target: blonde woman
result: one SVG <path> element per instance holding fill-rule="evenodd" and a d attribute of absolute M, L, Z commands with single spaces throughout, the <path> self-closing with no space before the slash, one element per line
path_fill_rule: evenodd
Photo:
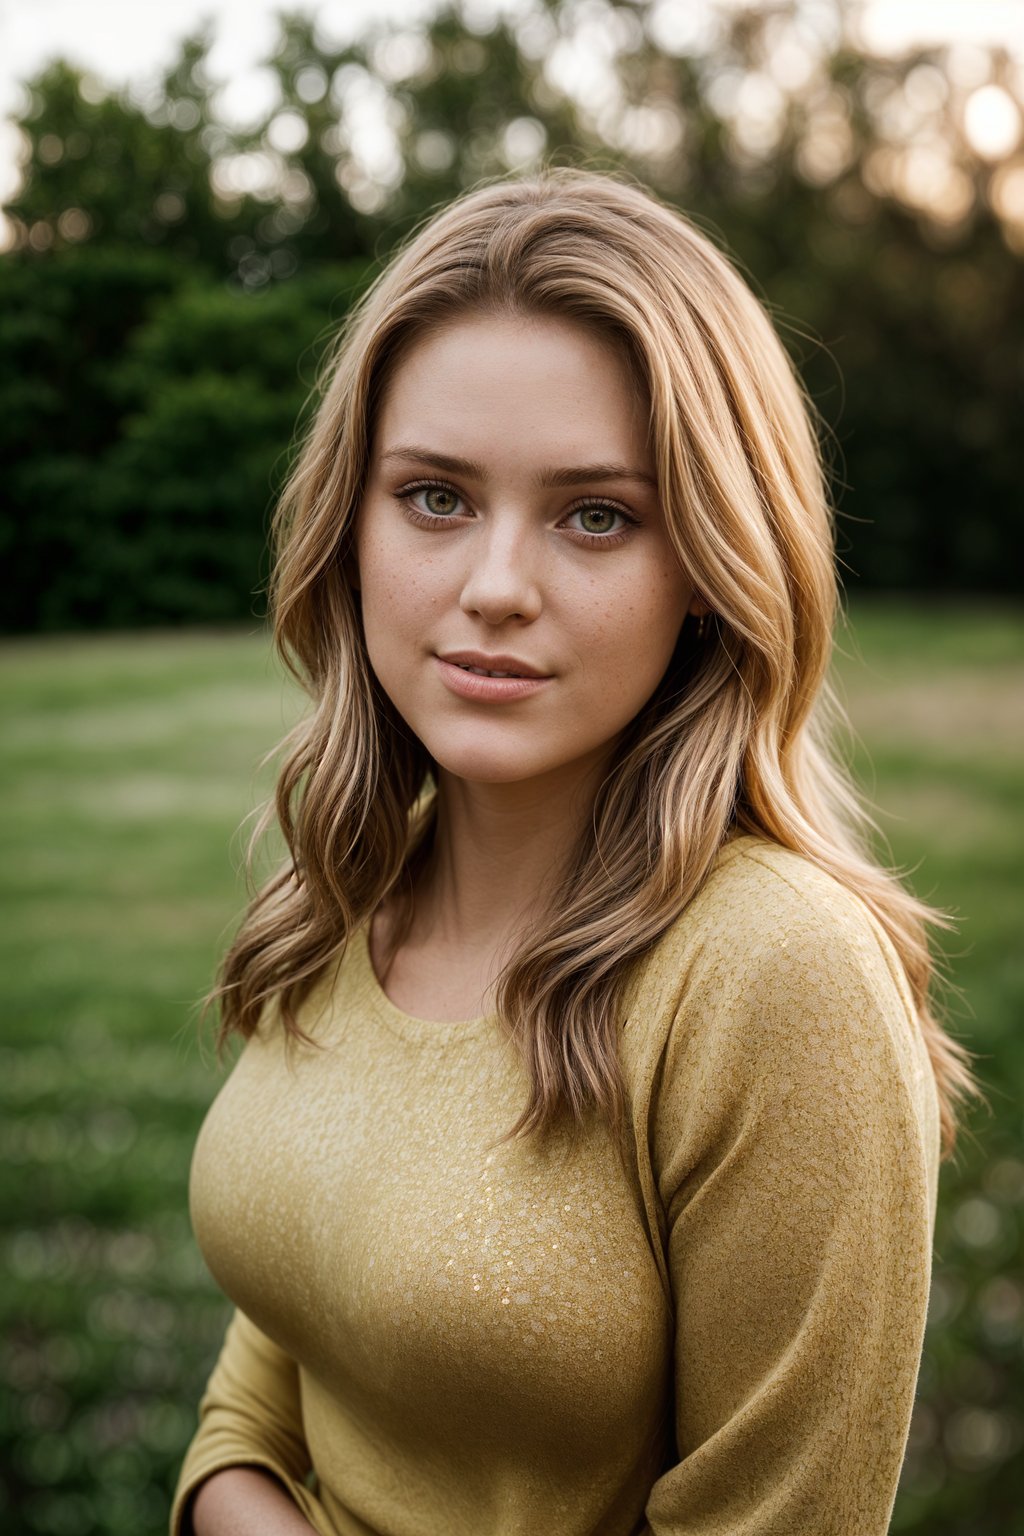
<path fill-rule="evenodd" d="M 236 1306 L 178 1482 L 170 1528 L 203 1536 L 535 1536 L 882 1536 L 895 1498 L 923 1344 L 939 1160 L 953 1150 L 958 1102 L 976 1090 L 966 1052 L 929 1010 L 928 911 L 872 860 L 858 836 L 865 818 L 828 749 L 826 679 L 836 602 L 829 510 L 810 412 L 767 315 L 724 257 L 688 220 L 624 178 L 559 168 L 478 187 L 415 233 L 356 307 L 340 338 L 318 415 L 278 511 L 273 606 L 277 645 L 313 699 L 283 765 L 274 806 L 289 856 L 252 902 L 218 979 L 222 1039 L 238 1032 L 246 1045 L 201 1129 L 191 1176 L 192 1224 L 211 1273 Z"/>

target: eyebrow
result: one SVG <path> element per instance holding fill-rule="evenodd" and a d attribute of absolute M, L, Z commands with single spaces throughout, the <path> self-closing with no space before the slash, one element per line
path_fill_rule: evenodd
<path fill-rule="evenodd" d="M 612 462 L 603 462 L 589 465 L 565 467 L 542 472 L 537 478 L 537 485 L 542 488 L 567 486 L 609 480 L 630 480 L 640 482 L 657 489 L 657 481 L 644 471 Z M 448 471 L 482 480 L 486 478 L 484 468 L 475 462 L 420 446 L 407 445 L 391 449 L 381 455 L 381 462 L 396 460 L 413 460 L 429 464 Z"/>

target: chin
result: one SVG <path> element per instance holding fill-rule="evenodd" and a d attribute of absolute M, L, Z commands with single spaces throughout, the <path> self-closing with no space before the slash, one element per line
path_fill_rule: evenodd
<path fill-rule="evenodd" d="M 483 784 L 509 784 L 536 779 L 559 769 L 572 757 L 571 753 L 564 757 L 557 752 L 538 751 L 539 742 L 531 742 L 519 732 L 515 733 L 519 739 L 509 739 L 511 734 L 478 731 L 468 732 L 460 741 L 458 733 L 437 733 L 433 741 L 425 740 L 426 749 L 439 768 L 456 779 Z"/>
<path fill-rule="evenodd" d="M 533 779 L 548 771 L 555 765 L 512 761 L 508 756 L 485 753 L 464 754 L 450 753 L 435 757 L 435 761 L 441 769 L 453 778 L 468 782 L 484 784 L 510 784 Z"/>

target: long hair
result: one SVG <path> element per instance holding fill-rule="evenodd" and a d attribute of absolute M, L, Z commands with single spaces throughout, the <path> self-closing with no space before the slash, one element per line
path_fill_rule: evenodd
<path fill-rule="evenodd" d="M 283 864 L 254 895 L 206 1003 L 220 1002 L 220 1044 L 235 1030 L 247 1038 L 272 1000 L 289 1035 L 307 1040 L 295 1010 L 386 896 L 400 902 L 433 834 L 432 761 L 375 682 L 346 566 L 382 395 L 405 350 L 426 331 L 470 314 L 557 316 L 579 322 L 614 344 L 647 400 L 660 497 L 677 558 L 712 612 L 708 637 L 695 646 L 688 626 L 659 688 L 621 738 L 552 902 L 519 939 L 499 978 L 496 1008 L 525 1065 L 530 1097 L 510 1137 L 601 1114 L 622 1134 L 626 1094 L 616 1051 L 619 1000 L 627 972 L 683 912 L 730 834 L 752 832 L 805 856 L 860 897 L 887 933 L 905 969 L 938 1088 L 943 1157 L 954 1153 L 959 1101 L 979 1094 L 964 1046 L 943 1031 L 930 1002 L 934 971 L 926 927 L 950 921 L 914 897 L 871 853 L 871 821 L 830 744 L 839 710 L 827 679 L 838 603 L 831 512 L 813 408 L 762 305 L 723 254 L 691 221 L 624 176 L 550 167 L 476 187 L 412 234 L 346 318 L 326 371 L 321 403 L 275 512 L 271 606 L 276 647 L 312 699 L 313 709 L 288 736 L 276 791 L 256 826 L 248 856 L 277 818 L 288 850 Z"/>

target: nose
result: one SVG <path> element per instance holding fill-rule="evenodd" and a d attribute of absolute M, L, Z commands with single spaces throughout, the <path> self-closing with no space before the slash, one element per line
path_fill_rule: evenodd
<path fill-rule="evenodd" d="M 493 626 L 512 618 L 528 621 L 538 618 L 543 605 L 536 564 L 540 553 L 523 527 L 510 523 L 504 527 L 494 526 L 482 531 L 478 540 L 471 540 L 470 562 L 462 587 L 460 606 L 465 613 L 480 617 Z"/>

